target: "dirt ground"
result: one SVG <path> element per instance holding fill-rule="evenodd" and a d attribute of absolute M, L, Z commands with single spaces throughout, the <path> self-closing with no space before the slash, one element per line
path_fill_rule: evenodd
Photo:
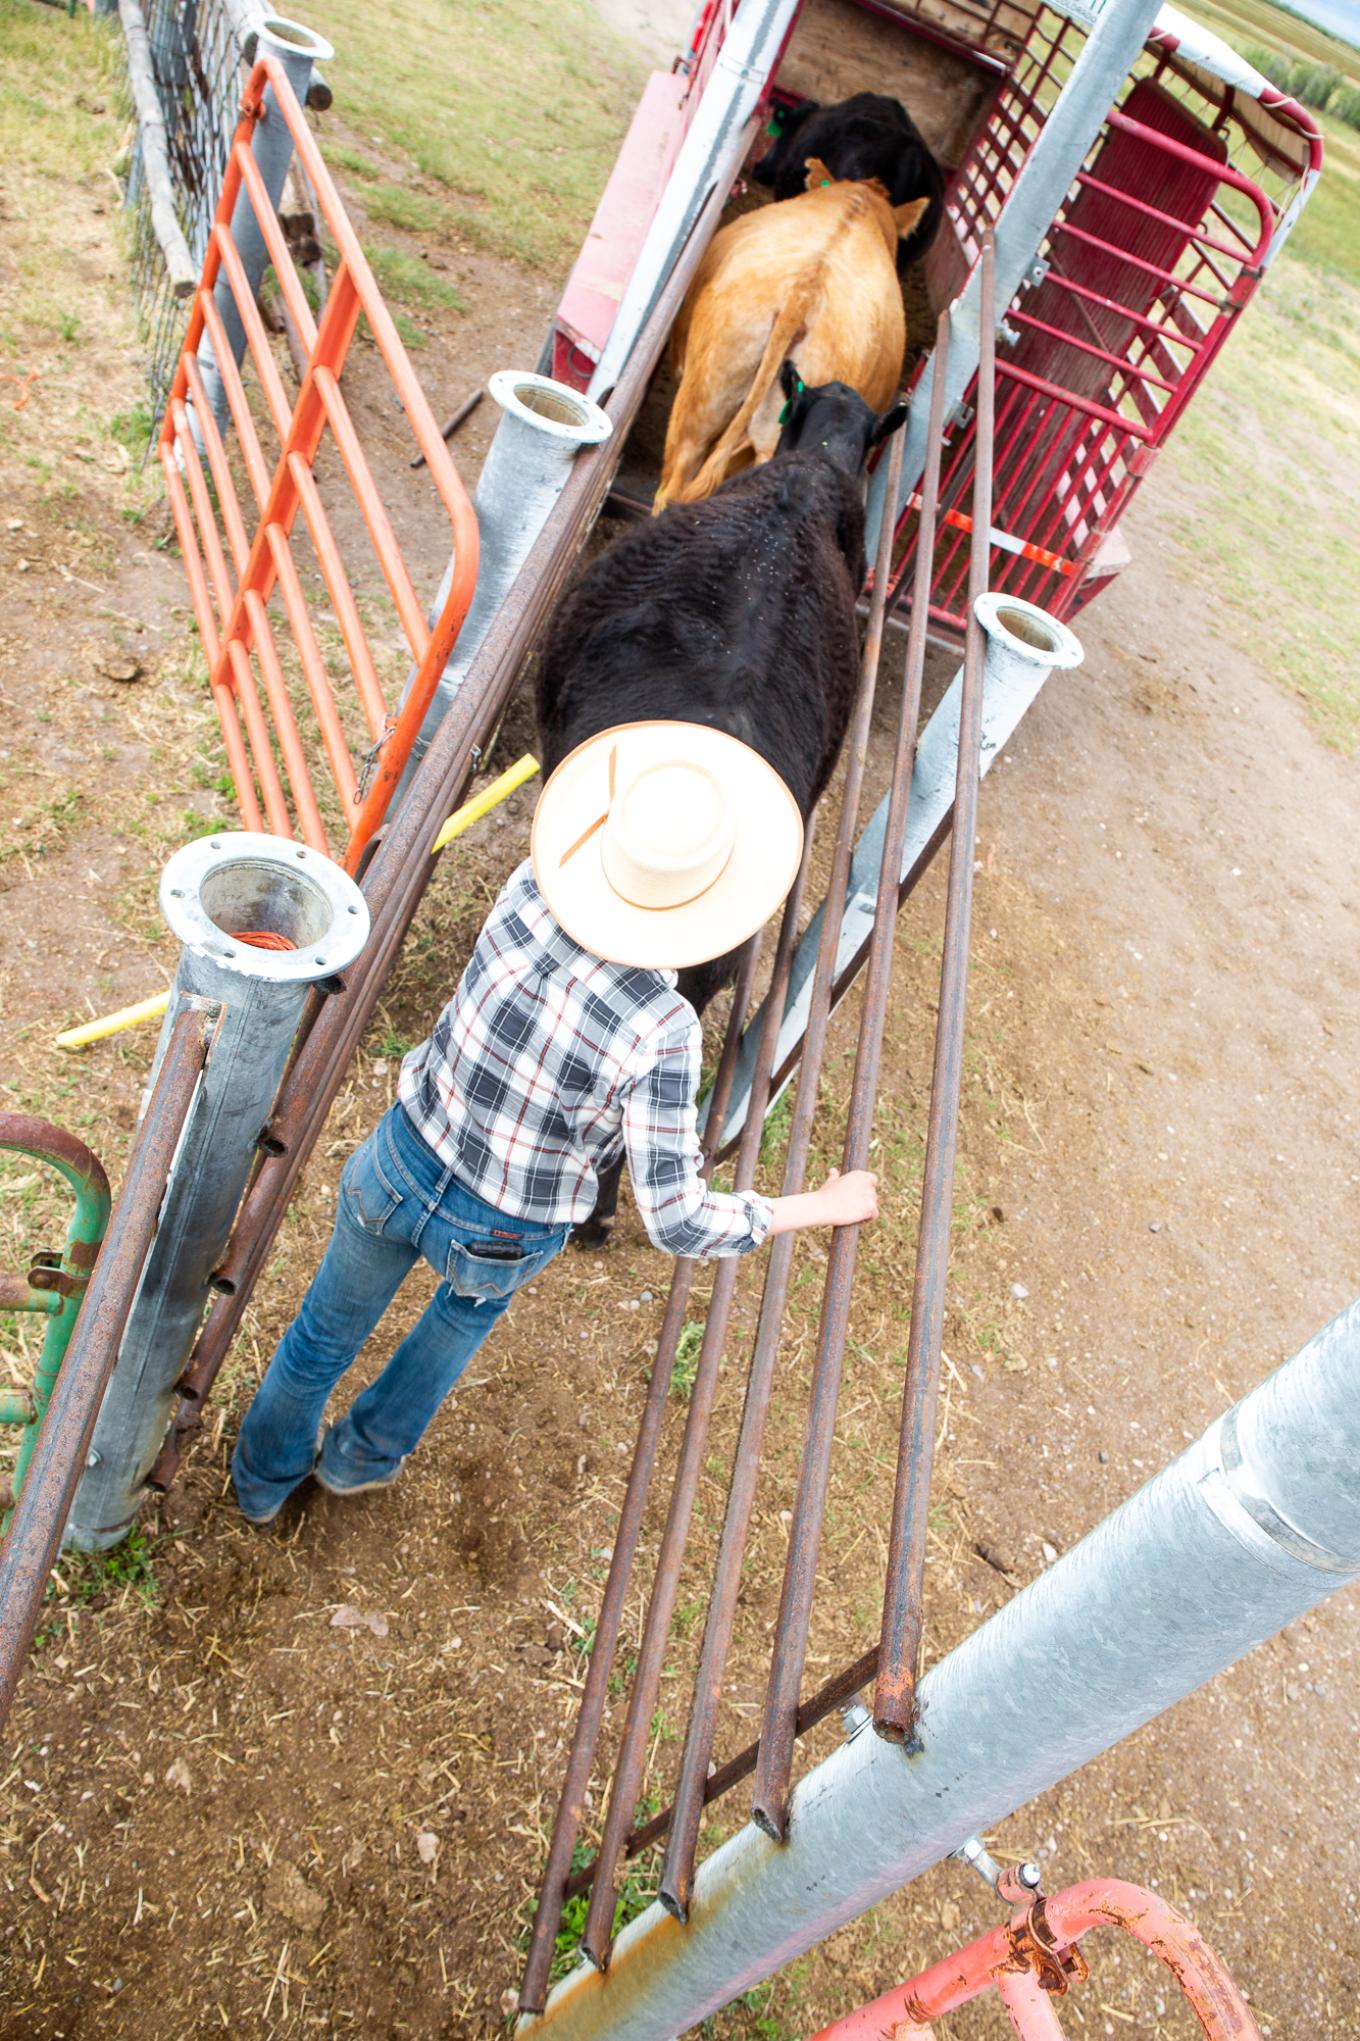
<path fill-rule="evenodd" d="M 445 859 L 364 1049 L 326 1129 L 182 1480 L 121 1559 L 64 1562 L 0 1762 L 0 2034 L 9 2037 L 503 2033 L 669 1272 L 627 1207 L 607 1255 L 569 1256 L 519 1302 L 393 1493 L 345 1503 L 307 1492 L 264 1534 L 241 1523 L 225 1475 L 238 1415 L 318 1260 L 343 1159 L 392 1096 L 400 1054 L 426 1029 L 528 832 L 529 789 Z M 1087 664 L 1053 680 L 984 785 L 955 1239 L 928 1578 L 928 1658 L 948 1649 L 1353 1297 L 1359 1237 L 1353 1077 L 1360 1055 L 1359 791 L 1354 760 L 1323 746 L 1260 661 L 1235 650 L 1167 532 L 1176 486 L 1156 473 L 1129 523 L 1135 563 L 1080 623 Z M 118 1179 L 152 1043 L 135 1033 L 69 1059 L 51 1047 L 56 1028 L 158 988 L 174 964 L 154 907 L 158 867 L 187 831 L 230 816 L 166 512 L 111 423 L 135 410 L 140 382 L 108 178 L 71 178 L 63 204 L 0 164 L 0 307 L 12 313 L 35 247 L 66 266 L 81 342 L 10 360 L 0 447 L 0 783 L 3 787 L 0 1096 L 83 1131 Z M 1272 2041 L 1341 2041 L 1358 2030 L 1356 1591 L 1348 1590 L 995 1832 L 1000 1853 L 1038 1856 L 1053 1887 L 1102 1871 L 1145 1881 L 1188 1910 L 1230 1965 Z M 876 1634 L 930 1060 L 944 873 L 935 870 L 902 918 L 877 1135 L 884 1217 L 863 1244 L 810 1658 L 815 1680 Z M 993 1923 L 996 1905 L 972 1873 L 947 1864 L 707 2025 L 709 2034 L 794 2041 Z M 822 1250 L 800 1254 L 719 1747 L 752 1734 L 798 1456 Z M 416 366 L 442 416 L 494 365 L 536 357 L 549 286 L 471 250 L 437 250 L 473 309 L 440 315 Z M 670 1797 L 760 1276 L 745 1271 L 655 1729 L 646 1793 Z M 1096 1942 L 1092 1981 L 1062 2009 L 1071 2034 L 1186 2038 L 1193 2029 L 1140 1958 Z M 27 1173 L 0 1178 L 0 1260 L 47 1243 L 51 1209 Z M 821 1161 L 837 1154 L 855 1003 L 835 1023 L 819 1138 Z M 871 779 L 881 785 L 900 674 L 898 639 L 886 658 Z M 429 1293 L 415 1277 L 358 1370 L 371 1373 Z M 977 2008 L 941 2029 L 966 2041 L 1003 2033 L 1000 2011 Z M 525 702 L 511 710 L 493 770 L 533 741 Z M 485 405 L 456 448 L 470 477 L 490 437 Z M 401 451 L 375 414 L 383 481 L 402 487 Z M 411 543 L 424 572 L 440 560 L 431 523 Z M 377 413 L 372 357 L 360 355 L 355 383 Z M 663 1461 L 674 1454 L 684 1403 L 673 1396 Z M 625 1623 L 625 1665 L 641 1624 L 640 1587 Z M 654 1503 L 643 1545 L 654 1556 L 664 1504 Z M 708 1839 L 745 1813 L 734 1794 Z"/>

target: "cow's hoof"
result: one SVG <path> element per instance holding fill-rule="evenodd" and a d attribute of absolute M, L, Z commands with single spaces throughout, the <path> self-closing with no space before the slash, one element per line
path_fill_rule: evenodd
<path fill-rule="evenodd" d="M 581 1249 L 598 1249 L 607 1245 L 613 1230 L 614 1217 L 602 1217 L 596 1214 L 574 1227 L 571 1237 L 573 1245 Z"/>

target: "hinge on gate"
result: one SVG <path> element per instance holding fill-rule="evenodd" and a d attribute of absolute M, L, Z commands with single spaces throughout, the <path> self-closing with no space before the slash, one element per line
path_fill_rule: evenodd
<path fill-rule="evenodd" d="M 27 1282 L 30 1289 L 45 1292 L 56 1292 L 64 1298 L 83 1286 L 85 1279 L 62 1270 L 62 1255 L 56 1251 L 38 1251 L 31 1256 L 27 1273 Z"/>

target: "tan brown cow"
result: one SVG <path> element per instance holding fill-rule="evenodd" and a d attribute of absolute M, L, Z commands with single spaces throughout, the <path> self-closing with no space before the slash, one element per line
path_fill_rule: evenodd
<path fill-rule="evenodd" d="M 715 235 L 686 298 L 672 335 L 672 359 L 680 380 L 667 431 L 661 480 L 653 508 L 701 500 L 732 473 L 768 461 L 777 444 L 783 398 L 778 374 L 789 357 L 806 385 L 846 383 L 878 412 L 888 406 L 899 384 L 905 344 L 905 321 L 895 259 L 898 238 L 911 232 L 930 202 L 927 196 L 893 207 L 879 182 L 834 182 L 818 158 L 808 162 L 809 189 L 799 197 L 743 215 Z"/>

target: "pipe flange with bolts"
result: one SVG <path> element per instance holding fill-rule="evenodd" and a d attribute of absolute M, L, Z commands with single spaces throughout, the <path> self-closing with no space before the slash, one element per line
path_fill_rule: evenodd
<path fill-rule="evenodd" d="M 282 985 L 308 984 L 346 970 L 362 951 L 370 928 L 367 904 L 356 883 L 326 855 L 282 838 L 256 832 L 220 832 L 181 847 L 166 864 L 160 884 L 160 904 L 168 926 L 187 951 L 242 977 Z M 275 939 L 264 947 L 251 940 L 252 935 Z"/>

